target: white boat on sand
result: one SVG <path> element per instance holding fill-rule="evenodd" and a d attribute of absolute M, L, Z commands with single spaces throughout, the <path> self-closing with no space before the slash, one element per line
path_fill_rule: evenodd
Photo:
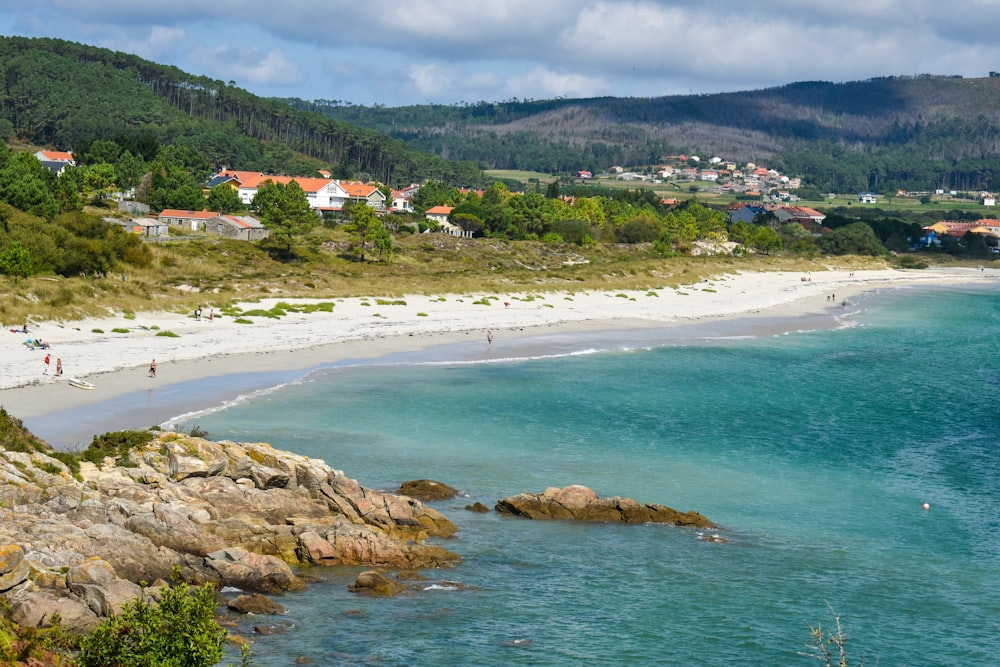
<path fill-rule="evenodd" d="M 71 386 L 82 389 L 88 390 L 92 390 L 96 388 L 95 385 L 87 381 L 75 378 L 69 378 L 68 382 Z"/>

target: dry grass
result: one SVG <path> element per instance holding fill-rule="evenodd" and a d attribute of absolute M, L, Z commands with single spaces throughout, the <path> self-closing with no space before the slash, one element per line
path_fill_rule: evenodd
<path fill-rule="evenodd" d="M 98 278 L 37 277 L 16 282 L 0 277 L 0 320 L 7 326 L 18 326 L 27 321 L 68 321 L 88 317 L 123 316 L 142 311 L 191 312 L 196 306 L 222 308 L 237 301 L 252 301 L 264 297 L 328 299 L 368 295 L 398 298 L 406 294 L 506 294 L 517 292 L 648 289 L 695 283 L 706 277 L 744 270 L 816 271 L 831 268 L 883 267 L 885 262 L 854 258 L 836 261 L 826 258 L 815 261 L 769 257 L 660 258 L 647 247 L 600 245 L 591 248 L 489 239 L 464 239 L 438 234 L 398 238 L 392 263 L 361 262 L 336 254 L 346 239 L 337 232 L 321 228 L 296 250 L 297 260 L 288 263 L 275 260 L 252 244 L 214 238 L 151 244 L 155 259 L 151 267 L 119 274 Z"/>

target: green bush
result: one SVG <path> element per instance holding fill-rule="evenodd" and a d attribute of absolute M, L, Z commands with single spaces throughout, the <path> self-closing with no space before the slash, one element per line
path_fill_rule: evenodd
<path fill-rule="evenodd" d="M 105 457 L 111 457 L 116 459 L 116 463 L 120 465 L 126 462 L 129 452 L 134 449 L 143 447 L 153 439 L 154 434 L 148 431 L 127 430 L 106 433 L 95 437 L 86 450 L 80 455 L 80 459 L 97 464 L 102 462 Z"/>
<path fill-rule="evenodd" d="M 116 328 L 112 329 L 113 334 L 114 333 L 119 333 L 123 334 L 125 333 L 129 333 L 129 330 L 126 328 Z"/>
<path fill-rule="evenodd" d="M 181 336 L 171 331 L 165 330 L 163 331 L 159 331 L 155 334 L 156 336 L 176 338 Z"/>
<path fill-rule="evenodd" d="M 45 443 L 25 428 L 21 420 L 9 414 L 4 408 L 0 406 L 0 444 L 9 451 L 28 453 L 37 452 L 49 453 L 49 449 Z"/>
<path fill-rule="evenodd" d="M 141 598 L 126 603 L 121 613 L 107 619 L 95 630 L 81 641 L 79 663 L 83 667 L 208 667 L 222 660 L 226 632 L 218 624 L 213 614 L 216 604 L 214 588 L 210 583 L 191 590 L 186 583 L 177 583 L 172 587 L 164 590 L 160 603 L 156 605 Z"/>

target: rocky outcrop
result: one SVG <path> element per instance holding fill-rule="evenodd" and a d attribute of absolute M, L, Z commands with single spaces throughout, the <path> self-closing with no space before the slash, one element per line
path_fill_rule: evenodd
<path fill-rule="evenodd" d="M 176 567 L 185 581 L 237 587 L 244 591 L 272 594 L 305 586 L 291 567 L 299 564 L 421 568 L 450 566 L 460 560 L 456 554 L 427 540 L 452 536 L 457 529 L 446 517 L 413 498 L 369 490 L 321 461 L 278 450 L 261 443 L 214 442 L 176 433 L 161 432 L 118 464 L 107 458 L 99 465 L 83 462 L 76 478 L 62 462 L 43 453 L 28 454 L 0 449 L 0 588 L 22 625 L 45 627 L 55 615 L 78 630 L 89 627 L 140 593 L 138 583 L 169 579 Z"/>
<path fill-rule="evenodd" d="M 458 495 L 458 490 L 446 484 L 427 479 L 421 479 L 404 482 L 396 493 L 427 502 L 450 499 Z"/>
<path fill-rule="evenodd" d="M 276 615 L 285 613 L 285 609 L 279 604 L 266 596 L 258 594 L 253 594 L 249 595 L 244 594 L 238 596 L 227 603 L 227 608 L 234 611 L 245 614 L 266 615 Z"/>
<path fill-rule="evenodd" d="M 694 511 L 683 513 L 663 505 L 651 504 L 641 504 L 632 499 L 615 497 L 609 498 L 600 498 L 589 488 L 578 484 L 561 488 L 550 487 L 540 494 L 523 493 L 500 500 L 495 507 L 498 512 L 517 517 L 540 520 L 558 519 L 608 523 L 659 523 L 686 527 L 715 528 L 716 524 Z"/>

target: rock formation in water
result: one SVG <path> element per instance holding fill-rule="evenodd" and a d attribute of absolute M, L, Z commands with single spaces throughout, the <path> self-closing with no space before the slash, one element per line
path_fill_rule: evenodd
<path fill-rule="evenodd" d="M 545 520 L 557 519 L 609 523 L 627 523 L 634 524 L 657 523 L 688 527 L 707 528 L 717 528 L 716 524 L 694 511 L 683 513 L 666 506 L 654 504 L 642 504 L 632 499 L 616 497 L 600 499 L 595 492 L 585 486 L 571 485 L 561 489 L 550 487 L 540 494 L 524 493 L 501 499 L 494 508 L 501 513 L 528 519 Z"/>
<path fill-rule="evenodd" d="M 177 433 L 159 432 L 148 444 L 115 461 L 109 457 L 99 465 L 83 462 L 76 478 L 65 464 L 46 453 L 0 450 L 0 592 L 10 606 L 13 619 L 22 626 L 46 627 L 57 613 L 67 630 L 84 633 L 140 593 L 139 582 L 163 583 L 177 566 L 184 581 L 194 584 L 209 582 L 257 593 L 273 593 L 305 587 L 289 565 L 358 565 L 394 568 L 430 568 L 454 565 L 461 557 L 445 548 L 427 543 L 428 538 L 453 536 L 457 528 L 443 515 L 412 498 L 369 490 L 321 461 L 278 450 L 261 443 L 216 442 Z"/>

